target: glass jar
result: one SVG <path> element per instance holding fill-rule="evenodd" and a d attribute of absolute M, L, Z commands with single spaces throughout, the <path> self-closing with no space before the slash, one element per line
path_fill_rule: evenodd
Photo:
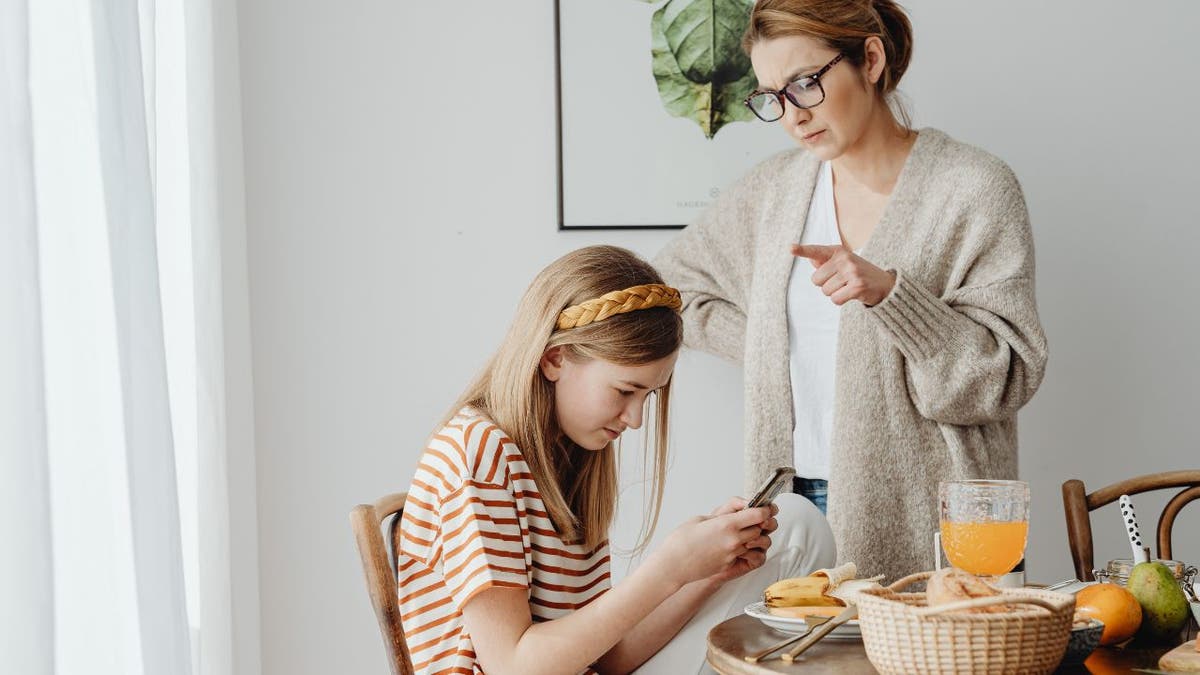
<path fill-rule="evenodd" d="M 1122 586 L 1127 586 L 1129 575 L 1134 565 L 1132 559 L 1116 559 L 1108 561 L 1105 570 L 1092 570 L 1097 581 L 1112 583 Z M 1178 561 L 1154 559 L 1151 561 L 1164 564 L 1171 571 L 1187 598 L 1191 600 L 1195 598 L 1192 583 L 1197 573 L 1197 568 Z"/>

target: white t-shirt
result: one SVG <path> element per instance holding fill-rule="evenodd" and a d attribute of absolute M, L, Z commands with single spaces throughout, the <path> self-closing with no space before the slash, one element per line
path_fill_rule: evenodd
<path fill-rule="evenodd" d="M 810 279 L 815 270 L 810 260 L 797 257 L 793 266 L 787 294 L 790 376 L 794 409 L 793 458 L 798 477 L 829 480 L 831 434 L 833 417 L 836 350 L 841 310 Z M 841 239 L 834 202 L 832 169 L 829 162 L 822 162 L 801 238 L 800 244 L 841 245 Z"/>

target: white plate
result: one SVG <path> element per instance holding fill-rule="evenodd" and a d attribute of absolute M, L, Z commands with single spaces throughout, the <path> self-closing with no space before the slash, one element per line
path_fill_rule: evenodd
<path fill-rule="evenodd" d="M 808 625 L 804 619 L 771 615 L 764 603 L 760 601 L 747 605 L 743 612 L 770 627 L 786 633 L 798 633 L 807 631 Z M 858 619 L 855 619 L 835 628 L 825 639 L 861 639 L 861 632 Z"/>

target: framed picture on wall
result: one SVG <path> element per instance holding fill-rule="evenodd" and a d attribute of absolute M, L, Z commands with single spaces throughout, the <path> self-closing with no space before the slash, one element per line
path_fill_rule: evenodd
<path fill-rule="evenodd" d="M 768 155 L 792 146 L 783 131 L 754 117 L 742 102 L 758 84 L 740 43 L 753 1 L 743 0 L 555 0 L 558 113 L 558 225 L 560 229 L 683 228 L 717 197 L 720 191 Z"/>

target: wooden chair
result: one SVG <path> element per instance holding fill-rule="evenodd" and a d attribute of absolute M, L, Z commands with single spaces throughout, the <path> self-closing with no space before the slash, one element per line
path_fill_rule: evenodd
<path fill-rule="evenodd" d="M 370 600 L 376 615 L 389 661 L 392 675 L 415 675 L 401 624 L 397 579 L 397 560 L 399 548 L 400 524 L 406 493 L 396 493 L 385 496 L 372 504 L 360 504 L 351 510 L 350 519 L 362 563 Z M 386 526 L 388 535 L 386 545 L 382 530 L 385 520 L 391 518 Z"/>
<path fill-rule="evenodd" d="M 1159 518 L 1157 526 L 1158 559 L 1171 559 L 1171 532 L 1176 516 L 1185 505 L 1200 497 L 1200 470 L 1184 470 L 1138 476 L 1107 486 L 1088 494 L 1082 481 L 1074 479 L 1063 482 L 1062 491 L 1071 553 L 1078 580 L 1093 581 L 1094 559 L 1090 512 L 1119 499 L 1122 494 L 1132 495 L 1155 490 L 1182 487 L 1186 488 L 1170 499 Z"/>

